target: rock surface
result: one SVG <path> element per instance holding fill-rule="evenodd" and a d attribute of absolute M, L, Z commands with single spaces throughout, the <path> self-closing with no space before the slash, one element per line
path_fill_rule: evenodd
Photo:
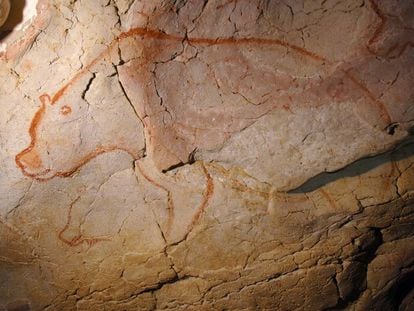
<path fill-rule="evenodd" d="M 10 10 L 10 4 L 9 0 L 1 0 L 0 3 L 0 26 L 2 26 L 6 21 L 8 17 Z"/>
<path fill-rule="evenodd" d="M 31 0 L 12 3 L 9 19 L 0 30 L 0 310 L 412 310 L 414 306 L 414 133 L 414 4 L 409 1 L 385 0 L 311 1 L 291 0 Z"/>

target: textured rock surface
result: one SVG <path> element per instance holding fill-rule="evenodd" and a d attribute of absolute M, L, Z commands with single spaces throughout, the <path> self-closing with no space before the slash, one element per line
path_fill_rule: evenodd
<path fill-rule="evenodd" d="M 10 4 L 9 0 L 1 0 L 0 3 L 0 26 L 2 26 L 4 24 L 8 17 L 10 10 Z"/>
<path fill-rule="evenodd" d="M 38 0 L 12 6 L 10 16 L 1 29 L 0 57 L 0 310 L 365 310 L 412 310 L 414 306 L 414 209 L 414 143 L 411 136 L 414 123 L 414 3 L 403 0 L 293 1 L 261 0 Z"/>

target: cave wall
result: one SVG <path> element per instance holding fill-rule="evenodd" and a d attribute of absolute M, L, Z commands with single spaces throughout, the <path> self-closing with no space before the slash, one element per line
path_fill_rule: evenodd
<path fill-rule="evenodd" d="M 0 30 L 0 310 L 412 310 L 414 306 L 414 231 L 413 227 L 414 207 L 414 52 L 414 4 L 407 0 L 321 0 L 29 0 L 12 2 L 8 16 Z"/>

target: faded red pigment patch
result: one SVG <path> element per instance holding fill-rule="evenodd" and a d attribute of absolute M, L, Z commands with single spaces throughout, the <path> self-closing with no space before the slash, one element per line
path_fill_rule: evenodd
<path fill-rule="evenodd" d="M 67 115 L 71 113 L 72 112 L 72 108 L 70 106 L 64 105 L 66 106 L 62 106 L 60 111 L 62 115 Z"/>

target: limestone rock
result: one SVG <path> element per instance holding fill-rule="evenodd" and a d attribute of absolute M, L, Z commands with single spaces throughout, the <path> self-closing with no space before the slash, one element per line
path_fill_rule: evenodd
<path fill-rule="evenodd" d="M 6 21 L 8 17 L 10 10 L 10 4 L 9 0 L 1 0 L 0 3 L 0 26 L 2 26 Z"/>
<path fill-rule="evenodd" d="M 13 2 L 8 20 L 0 29 L 0 310 L 411 310 L 414 306 L 413 274 L 414 230 L 414 87 L 414 4 L 409 1 L 385 0 L 314 1 L 212 0 L 30 0 Z"/>

